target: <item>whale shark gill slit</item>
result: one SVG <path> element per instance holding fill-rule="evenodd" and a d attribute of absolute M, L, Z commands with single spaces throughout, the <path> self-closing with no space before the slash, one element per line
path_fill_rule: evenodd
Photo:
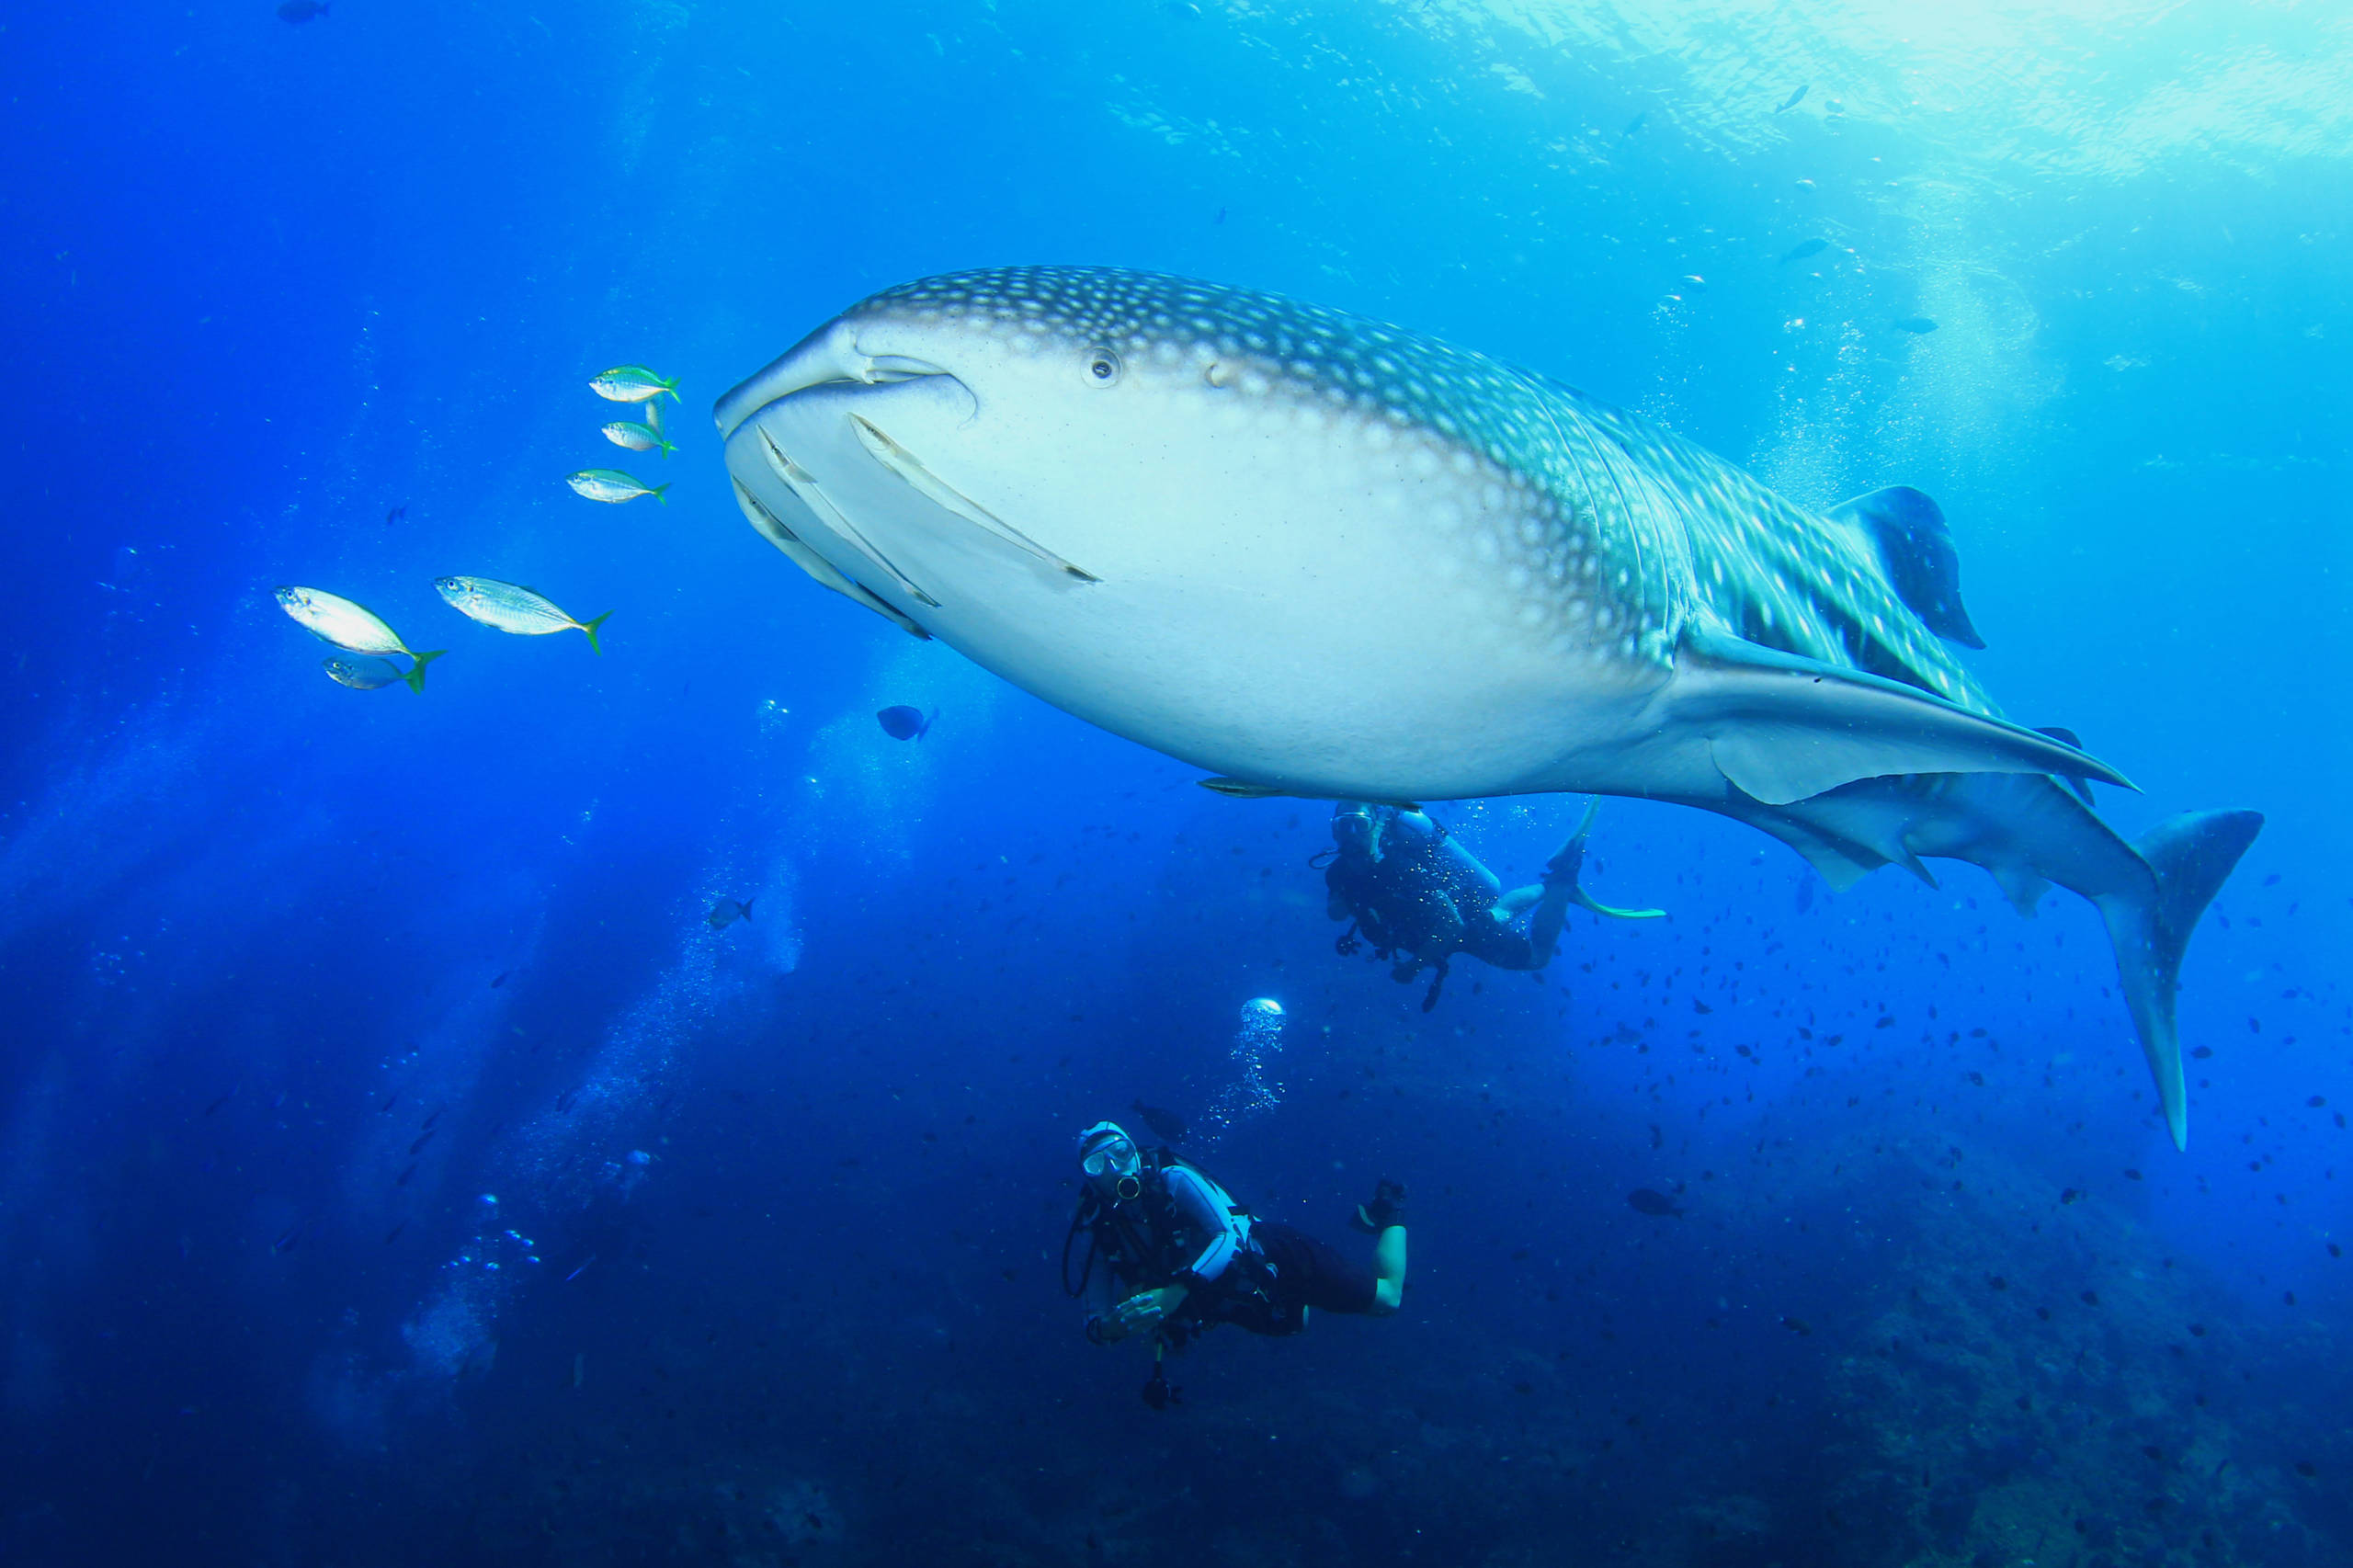
<path fill-rule="evenodd" d="M 913 454 L 869 420 L 852 412 L 847 416 L 861 445 L 881 465 L 941 509 L 966 520 L 1063 574 L 1087 584 L 1101 580 L 1040 545 L 943 481 Z"/>
<path fill-rule="evenodd" d="M 938 608 L 941 602 L 916 585 L 859 531 L 811 475 L 780 449 L 764 426 L 758 430 L 764 455 L 778 478 L 819 518 L 887 574 L 901 591 L 927 607 Z"/>
<path fill-rule="evenodd" d="M 930 641 L 930 633 L 888 602 L 844 574 L 814 549 L 804 541 L 755 494 L 731 474 L 731 483 L 740 509 L 755 529 L 815 581 L 881 615 L 919 640 Z"/>

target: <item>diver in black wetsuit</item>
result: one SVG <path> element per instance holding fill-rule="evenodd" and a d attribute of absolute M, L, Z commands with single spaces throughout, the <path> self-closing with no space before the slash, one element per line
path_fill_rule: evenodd
<path fill-rule="evenodd" d="M 1435 971 L 1422 1010 L 1435 1007 L 1453 955 L 1466 952 L 1496 968 L 1529 971 L 1544 969 L 1554 955 L 1570 903 L 1618 918 L 1654 918 L 1664 911 L 1617 909 L 1599 903 L 1585 892 L 1578 882 L 1586 845 L 1599 803 L 1596 799 L 1570 840 L 1552 857 L 1540 883 L 1506 892 L 1499 879 L 1438 823 L 1418 809 L 1345 801 L 1336 803 L 1332 825 L 1336 848 L 1325 869 L 1329 917 L 1352 923 L 1335 946 L 1343 956 L 1358 951 L 1359 931 L 1401 983 L 1411 982 L 1426 967 Z M 1515 924 L 1522 913 L 1530 915 L 1524 932 Z"/>
<path fill-rule="evenodd" d="M 1118 1125 L 1105 1120 L 1082 1133 L 1079 1153 L 1086 1185 L 1063 1249 L 1063 1279 L 1069 1294 L 1086 1299 L 1086 1337 L 1100 1345 L 1147 1333 L 1155 1340 L 1155 1369 L 1143 1398 L 1158 1409 L 1175 1398 L 1158 1366 L 1166 1350 L 1221 1323 L 1264 1335 L 1302 1333 L 1313 1310 L 1370 1315 L 1392 1314 L 1401 1303 L 1407 1258 L 1403 1186 L 1383 1178 L 1372 1201 L 1358 1207 L 1349 1224 L 1376 1238 L 1371 1267 L 1290 1226 L 1257 1218 L 1205 1174 L 1165 1149 L 1144 1151 Z M 1088 1247 L 1075 1281 L 1071 1277 L 1071 1254 L 1083 1232 Z"/>

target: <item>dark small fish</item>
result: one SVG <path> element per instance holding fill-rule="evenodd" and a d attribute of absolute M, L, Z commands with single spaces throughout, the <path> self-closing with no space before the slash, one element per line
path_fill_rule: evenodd
<path fill-rule="evenodd" d="M 756 900 L 738 901 L 722 898 L 716 903 L 706 916 L 707 923 L 714 929 L 724 929 L 739 919 L 749 921 L 752 917 L 752 906 Z"/>
<path fill-rule="evenodd" d="M 324 0 L 283 0 L 276 8 L 276 16 L 290 25 L 301 25 L 327 16 L 330 5 Z"/>
<path fill-rule="evenodd" d="M 1779 104 L 1773 112 L 1778 115 L 1794 108 L 1804 99 L 1810 89 L 1810 84 L 1802 85 Z"/>
<path fill-rule="evenodd" d="M 1650 1135 L 1650 1146 L 1654 1150 L 1660 1149 L 1663 1145 L 1663 1131 L 1657 1124 L 1650 1124 L 1648 1129 Z"/>
<path fill-rule="evenodd" d="M 1802 1318 L 1791 1316 L 1784 1316 L 1780 1321 L 1785 1328 L 1802 1336 L 1810 1336 L 1813 1331 L 1810 1324 Z"/>
<path fill-rule="evenodd" d="M 437 1123 L 443 1111 L 442 1108 L 437 1108 L 420 1125 L 421 1131 L 432 1129 Z"/>
<path fill-rule="evenodd" d="M 1939 324 L 1933 319 L 1923 316 L 1915 316 L 1897 320 L 1893 324 L 1897 329 L 1917 335 L 1924 335 L 1938 330 Z"/>
<path fill-rule="evenodd" d="M 1809 874 L 1801 880 L 1796 895 L 1796 911 L 1802 915 L 1809 911 L 1815 896 L 1816 878 Z"/>
<path fill-rule="evenodd" d="M 2299 1476 L 2308 1479 L 2315 1477 L 2317 1473 L 2316 1466 L 2309 1460 L 2295 1461 L 2294 1468 Z"/>
<path fill-rule="evenodd" d="M 273 1243 L 270 1249 L 273 1255 L 281 1255 L 299 1244 L 308 1227 L 308 1220 L 301 1220 L 288 1227 Z"/>
<path fill-rule="evenodd" d="M 1213 222 L 1216 224 L 1222 224 L 1226 220 L 1228 209 L 1221 206 Z"/>
<path fill-rule="evenodd" d="M 2080 1292 L 2080 1299 L 2086 1305 L 2097 1307 L 2100 1304 L 2097 1292 L 2093 1290 L 2086 1290 Z"/>
<path fill-rule="evenodd" d="M 380 1112 L 387 1113 L 394 1108 L 400 1096 L 397 1091 L 386 1098 L 380 1108 Z"/>
<path fill-rule="evenodd" d="M 390 508 L 385 516 L 384 522 L 388 527 L 405 521 L 407 511 L 405 504 Z"/>
<path fill-rule="evenodd" d="M 2059 1199 L 2063 1205 L 2074 1204 L 2086 1195 L 2071 1187 L 2063 1188 Z"/>
<path fill-rule="evenodd" d="M 1647 110 L 1636 114 L 1626 125 L 1621 133 L 1621 141 L 1631 137 L 1643 129 L 1647 119 Z"/>
<path fill-rule="evenodd" d="M 559 1097 L 555 1105 L 556 1111 L 560 1114 L 568 1113 L 577 1099 L 581 1089 L 575 1088 L 563 1092 Z"/>
<path fill-rule="evenodd" d="M 413 1161 L 395 1177 L 395 1187 L 404 1187 L 414 1176 L 419 1167 L 417 1163 Z"/>
<path fill-rule="evenodd" d="M 511 973 L 511 971 L 501 971 L 490 983 L 490 988 L 496 989 L 502 987 Z"/>
<path fill-rule="evenodd" d="M 1654 1217 L 1682 1217 L 1684 1210 L 1667 1196 L 1649 1188 L 1637 1188 L 1626 1195 L 1629 1205 L 1638 1212 Z"/>
<path fill-rule="evenodd" d="M 2141 1181 L 2144 1179 L 2143 1174 L 2139 1169 L 2128 1167 L 2124 1169 L 2123 1174 L 2127 1179 L 2134 1181 Z"/>
<path fill-rule="evenodd" d="M 438 1131 L 428 1129 L 411 1144 L 408 1152 L 414 1158 L 418 1153 L 438 1135 Z"/>
<path fill-rule="evenodd" d="M 2213 1052 L 2211 1047 L 2201 1045 L 2193 1049 L 2190 1054 L 2195 1060 L 2206 1060 L 2212 1058 Z"/>
<path fill-rule="evenodd" d="M 894 740 L 922 739 L 938 714 L 936 708 L 928 719 L 918 708 L 904 705 L 895 705 L 878 711 L 876 717 L 882 730 Z"/>
<path fill-rule="evenodd" d="M 1828 248 L 1828 242 L 1821 238 L 1813 238 L 1800 243 L 1779 257 L 1779 262 L 1783 264 L 1804 259 L 1817 255 Z"/>
<path fill-rule="evenodd" d="M 202 1114 L 207 1117 L 212 1116 L 229 1101 L 237 1093 L 237 1085 L 233 1085 L 229 1091 L 225 1092 L 205 1107 Z"/>
<path fill-rule="evenodd" d="M 404 1219 L 390 1229 L 384 1239 L 384 1244 L 392 1244 L 401 1234 L 406 1226 Z"/>
<path fill-rule="evenodd" d="M 1131 1108 L 1157 1135 L 1171 1144 L 1183 1142 L 1187 1134 L 1187 1122 L 1181 1115 L 1165 1108 L 1149 1106 L 1138 1098 L 1132 1102 Z"/>
<path fill-rule="evenodd" d="M 2267 875 L 2261 885 L 2267 888 L 2277 885 L 2281 880 L 2281 873 L 2275 872 Z"/>

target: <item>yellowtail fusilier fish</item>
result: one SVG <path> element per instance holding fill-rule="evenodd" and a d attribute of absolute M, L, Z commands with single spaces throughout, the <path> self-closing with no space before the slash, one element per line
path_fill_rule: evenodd
<path fill-rule="evenodd" d="M 660 450 L 665 459 L 675 451 L 676 447 L 652 421 L 645 424 L 617 420 L 601 426 L 601 433 L 616 445 L 633 451 Z"/>
<path fill-rule="evenodd" d="M 404 679 L 404 672 L 389 660 L 381 657 L 335 654 L 323 661 L 324 671 L 337 684 L 358 690 L 375 690 Z"/>
<path fill-rule="evenodd" d="M 566 482 L 575 492 L 587 498 L 600 502 L 620 504 L 650 494 L 666 506 L 664 495 L 668 484 L 649 487 L 627 473 L 616 470 L 590 469 L 566 475 Z"/>
<path fill-rule="evenodd" d="M 347 652 L 370 655 L 404 654 L 415 662 L 401 676 L 413 689 L 422 693 L 425 666 L 448 650 L 420 652 L 410 649 L 379 616 L 352 601 L 315 588 L 288 585 L 275 589 L 275 598 L 291 618 L 321 639 Z"/>
<path fill-rule="evenodd" d="M 676 378 L 664 378 L 644 367 L 637 365 L 622 365 L 605 370 L 589 382 L 591 390 L 608 400 L 621 403 L 646 403 L 666 392 L 676 400 Z"/>
<path fill-rule="evenodd" d="M 608 611 L 585 622 L 576 619 L 531 588 L 494 580 L 470 576 L 448 576 L 436 580 L 435 588 L 450 606 L 479 623 L 513 634 L 535 636 L 577 629 L 585 633 L 594 652 L 602 654 L 597 631 L 612 612 Z"/>

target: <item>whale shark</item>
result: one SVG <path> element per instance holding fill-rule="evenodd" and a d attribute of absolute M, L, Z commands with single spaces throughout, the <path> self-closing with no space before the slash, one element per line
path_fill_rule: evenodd
<path fill-rule="evenodd" d="M 2263 822 L 2248 810 L 2182 813 L 2131 843 L 2097 815 L 2090 786 L 2131 784 L 2067 733 L 2006 720 L 1952 651 L 1983 644 L 1961 601 L 1958 553 L 1936 503 L 1902 486 L 1813 511 L 1655 423 L 1540 373 L 1381 322 L 1239 288 L 1112 268 L 1022 266 L 930 278 L 883 290 L 850 307 L 725 394 L 714 408 L 736 501 L 750 525 L 818 582 L 1085 720 L 1202 769 L 1222 793 L 1399 801 L 1575 791 L 1677 802 L 1743 821 L 1792 846 L 1836 890 L 1893 863 L 1934 884 L 1928 858 L 1978 864 L 2023 914 L 2054 883 L 2092 902 L 2108 926 L 2126 1001 L 2174 1142 L 2186 1148 L 2188 1113 L 2174 1005 L 2188 937 Z"/>

